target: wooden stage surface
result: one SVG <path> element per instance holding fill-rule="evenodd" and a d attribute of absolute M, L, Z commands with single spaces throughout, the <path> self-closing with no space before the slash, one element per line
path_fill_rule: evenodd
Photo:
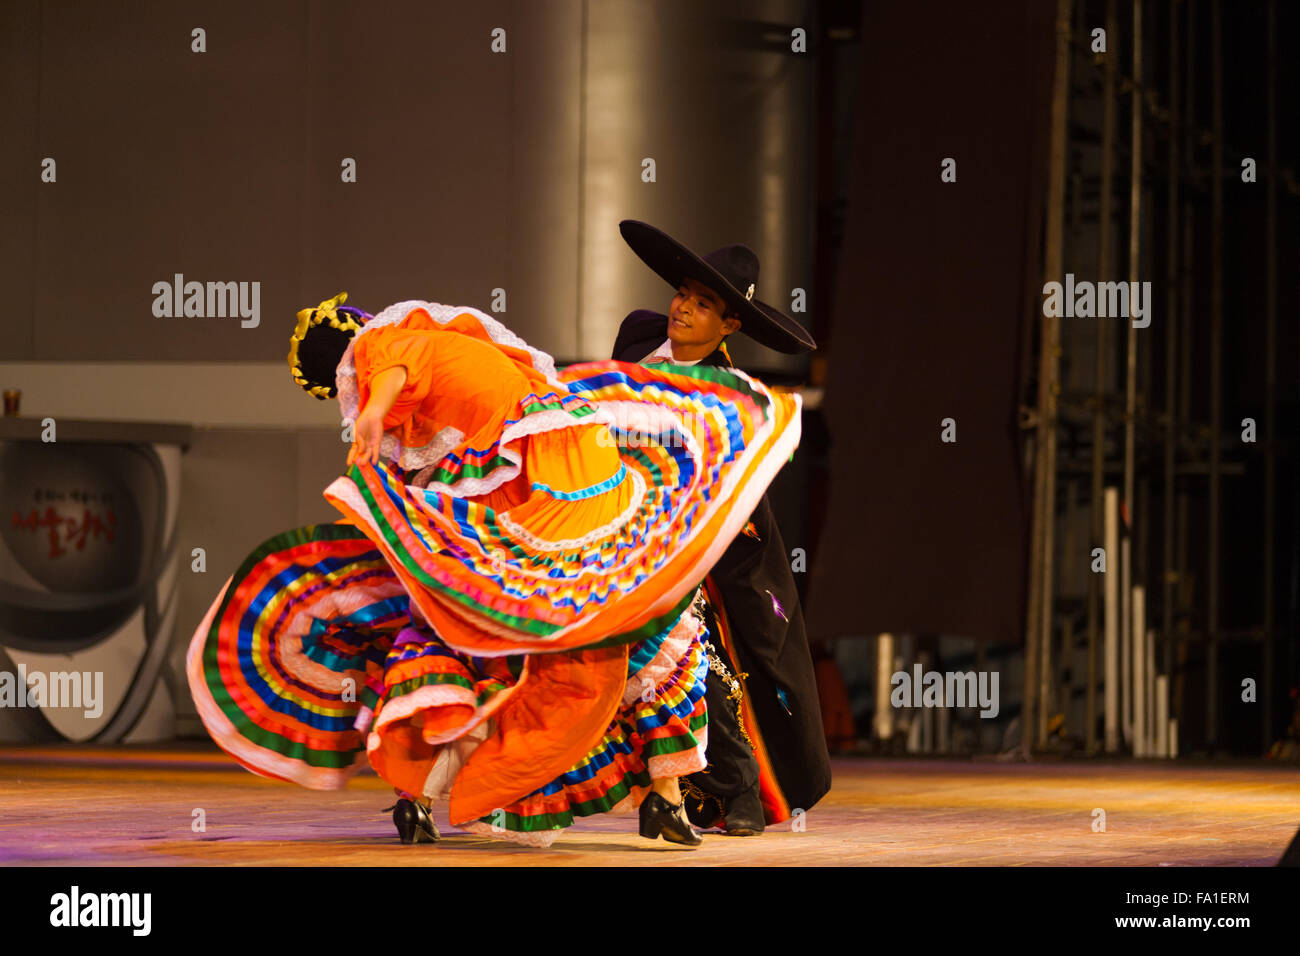
<path fill-rule="evenodd" d="M 582 820 L 547 850 L 530 849 L 449 829 L 441 807 L 442 843 L 402 847 L 384 807 L 391 803 L 391 790 L 372 774 L 357 777 L 343 792 L 315 792 L 256 777 L 213 748 L 180 745 L 166 748 L 0 747 L 0 866 L 21 865 L 549 865 L 975 865 L 1268 866 L 1275 863 L 1300 825 L 1300 768 L 1256 762 L 1220 765 L 1093 761 L 1012 763 L 991 760 L 837 759 L 834 790 L 807 815 L 803 833 L 781 823 L 756 839 L 707 835 L 700 849 L 689 850 L 637 837 L 635 815 Z M 1093 832 L 1094 808 L 1105 810 L 1106 832 Z M 203 810 L 206 831 L 192 829 L 196 809 Z"/>

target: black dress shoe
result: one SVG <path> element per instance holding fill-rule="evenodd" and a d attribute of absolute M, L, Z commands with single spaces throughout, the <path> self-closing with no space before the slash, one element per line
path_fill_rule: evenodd
<path fill-rule="evenodd" d="M 384 809 L 393 812 L 393 821 L 398 831 L 402 844 L 412 844 L 424 842 L 432 843 L 439 842 L 440 834 L 431 818 L 428 808 L 419 802 L 400 798 L 394 806 Z"/>
<path fill-rule="evenodd" d="M 740 795 L 729 800 L 725 814 L 723 834 L 730 836 L 750 836 L 763 834 L 765 826 L 765 817 L 758 786 L 756 783 L 751 789 Z"/>
<path fill-rule="evenodd" d="M 652 791 L 645 799 L 640 807 L 640 836 L 655 840 L 661 834 L 667 842 L 694 847 L 702 843 L 702 836 L 692 828 L 684 813 L 682 804 L 673 805 L 656 792 Z"/>

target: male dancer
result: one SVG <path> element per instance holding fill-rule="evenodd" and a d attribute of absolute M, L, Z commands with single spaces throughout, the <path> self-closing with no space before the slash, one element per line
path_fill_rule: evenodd
<path fill-rule="evenodd" d="M 801 608 L 786 549 L 765 495 L 744 532 L 737 537 L 705 581 L 711 646 L 707 693 L 709 719 L 706 770 L 682 780 L 688 816 L 698 827 L 722 826 L 724 834 L 742 836 L 761 834 L 766 823 L 782 822 L 798 810 L 809 810 L 830 788 L 830 766 Z M 738 331 L 784 354 L 815 349 L 814 340 L 798 322 L 755 297 L 760 262 L 747 245 L 730 245 L 700 257 L 655 227 L 630 219 L 619 224 L 624 239 L 639 257 L 676 290 L 667 315 L 641 309 L 627 315 L 619 330 L 612 357 L 619 361 L 732 367 L 724 339 Z"/>

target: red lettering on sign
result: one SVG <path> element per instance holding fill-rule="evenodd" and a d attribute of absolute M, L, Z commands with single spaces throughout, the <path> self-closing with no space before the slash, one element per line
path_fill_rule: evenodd
<path fill-rule="evenodd" d="M 42 513 L 33 508 L 25 518 L 16 509 L 12 517 L 12 527 L 37 532 L 43 528 L 48 529 L 50 546 L 49 556 L 53 559 L 67 553 L 64 545 L 75 546 L 77 550 L 84 550 L 87 537 L 97 539 L 102 537 L 111 543 L 115 538 L 116 517 L 112 509 L 108 509 L 103 517 L 87 508 L 83 508 L 81 518 L 60 516 L 53 507 L 47 507 Z M 60 541 L 59 529 L 63 529 L 63 541 Z"/>

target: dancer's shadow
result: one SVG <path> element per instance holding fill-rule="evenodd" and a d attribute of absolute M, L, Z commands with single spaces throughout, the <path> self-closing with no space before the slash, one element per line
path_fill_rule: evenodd
<path fill-rule="evenodd" d="M 513 855 L 522 858 L 534 857 L 541 859 L 556 853 L 575 854 L 642 853 L 696 853 L 693 849 L 674 846 L 661 841 L 646 841 L 644 846 L 571 840 L 561 840 L 547 848 L 524 846 L 473 834 L 456 831 L 449 833 L 445 829 L 438 843 L 407 846 L 396 843 L 389 837 L 363 841 L 368 846 L 392 846 L 414 851 L 418 848 L 434 853 L 445 848 L 492 855 Z M 347 841 L 331 840 L 322 842 L 340 845 Z"/>

